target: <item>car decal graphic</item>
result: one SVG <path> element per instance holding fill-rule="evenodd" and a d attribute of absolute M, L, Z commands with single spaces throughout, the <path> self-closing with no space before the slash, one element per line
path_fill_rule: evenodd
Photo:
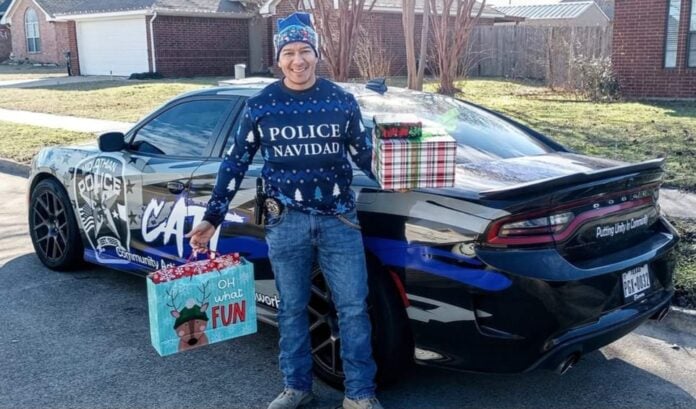
<path fill-rule="evenodd" d="M 410 319 L 426 323 L 430 321 L 436 321 L 446 323 L 458 321 L 473 321 L 476 317 L 483 318 L 491 317 L 491 314 L 477 309 L 476 314 L 471 310 L 450 304 L 444 303 L 428 298 L 418 296 L 411 294 L 406 294 L 409 300 L 414 301 L 423 306 L 427 305 L 433 308 L 422 308 L 413 304 L 407 308 L 407 313 Z"/>
<path fill-rule="evenodd" d="M 392 266 L 410 269 L 424 272 L 458 281 L 477 288 L 492 291 L 501 291 L 511 286 L 512 281 L 501 272 L 493 271 L 485 269 L 485 265 L 476 259 L 426 246 L 409 245 L 404 241 L 372 237 L 363 237 L 364 246 L 375 254 L 385 266 Z"/>
<path fill-rule="evenodd" d="M 128 226 L 128 218 L 126 214 L 127 191 L 124 187 L 124 175 L 125 163 L 117 156 L 99 154 L 82 160 L 76 167 L 84 170 L 84 177 L 74 179 L 73 186 L 74 195 L 77 206 L 77 216 L 88 240 L 89 244 L 95 252 L 96 261 L 112 264 L 128 264 L 129 260 L 117 259 L 102 256 L 108 251 L 119 253 L 128 253 L 130 249 L 130 230 Z"/>
<path fill-rule="evenodd" d="M 175 202 L 168 202 L 152 199 L 144 210 L 141 225 L 141 233 L 144 241 L 151 244 L 161 238 L 163 247 L 167 245 L 173 237 L 176 245 L 176 253 L 180 259 L 184 254 L 185 225 L 187 217 L 192 217 L 192 227 L 201 222 L 205 213 L 206 207 L 191 201 L 187 204 L 185 197 L 181 197 Z M 225 217 L 225 221 L 235 223 L 245 223 L 244 217 L 234 212 L 228 212 Z M 210 241 L 210 247 L 212 251 L 217 251 L 220 229 L 220 225 Z M 166 206 L 172 207 L 170 211 L 162 211 Z"/>

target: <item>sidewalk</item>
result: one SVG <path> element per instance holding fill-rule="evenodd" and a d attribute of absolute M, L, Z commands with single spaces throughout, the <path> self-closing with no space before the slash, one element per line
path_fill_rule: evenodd
<path fill-rule="evenodd" d="M 107 76 L 66 76 L 60 76 L 30 79 L 21 79 L 0 81 L 0 88 L 30 88 L 56 86 L 58 85 L 82 83 L 108 81 L 125 81 L 127 77 Z"/>
<path fill-rule="evenodd" d="M 118 131 L 125 132 L 130 129 L 133 125 L 132 123 L 85 118 L 69 116 L 38 113 L 26 111 L 10 110 L 0 108 L 0 121 L 4 121 L 22 124 L 52 128 L 78 132 L 93 133 L 102 133 L 108 131 Z"/>

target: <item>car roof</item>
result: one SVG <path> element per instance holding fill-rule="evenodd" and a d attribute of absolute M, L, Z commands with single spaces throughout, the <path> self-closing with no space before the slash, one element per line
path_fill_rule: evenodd
<path fill-rule="evenodd" d="M 274 78 L 249 77 L 242 80 L 233 80 L 221 81 L 218 86 L 191 91 L 180 95 L 173 99 L 178 100 L 182 98 L 207 96 L 228 95 L 246 96 L 247 97 L 253 96 L 268 85 L 278 80 Z M 368 90 L 363 83 L 336 83 L 347 91 L 356 96 L 369 92 L 374 92 Z"/>

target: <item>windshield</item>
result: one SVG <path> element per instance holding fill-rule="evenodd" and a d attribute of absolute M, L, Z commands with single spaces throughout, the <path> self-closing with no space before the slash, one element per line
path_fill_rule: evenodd
<path fill-rule="evenodd" d="M 458 142 L 457 155 L 457 163 L 468 163 L 544 154 L 554 150 L 511 124 L 487 112 L 452 98 L 437 94 L 416 92 L 392 88 L 384 96 L 374 93 L 364 94 L 356 96 L 360 104 L 365 126 L 370 128 L 374 126 L 373 117 L 378 114 L 393 113 L 406 113 L 418 115 L 425 123 L 433 121 L 445 129 Z"/>

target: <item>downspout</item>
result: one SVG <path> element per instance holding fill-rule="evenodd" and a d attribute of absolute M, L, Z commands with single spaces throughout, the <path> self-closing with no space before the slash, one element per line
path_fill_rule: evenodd
<path fill-rule="evenodd" d="M 157 11 L 154 11 L 153 17 L 150 21 L 150 38 L 151 42 L 152 64 L 152 71 L 153 73 L 157 72 L 156 65 L 156 58 L 155 47 L 154 36 L 153 23 L 154 21 L 157 17 Z"/>

